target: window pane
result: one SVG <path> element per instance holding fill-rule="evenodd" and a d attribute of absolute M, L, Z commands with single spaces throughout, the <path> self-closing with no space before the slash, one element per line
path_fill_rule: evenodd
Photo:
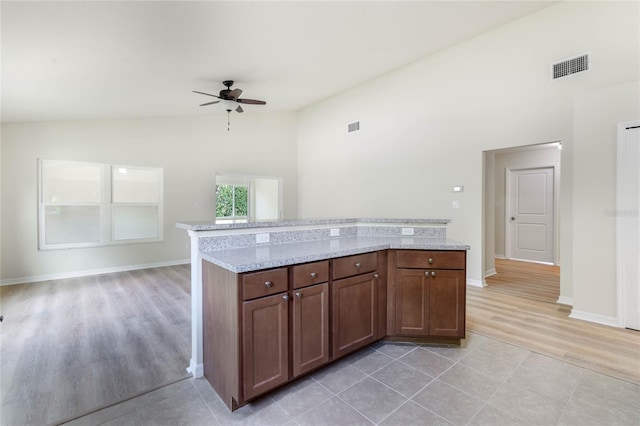
<path fill-rule="evenodd" d="M 71 203 L 78 202 L 83 203 L 102 202 L 102 176 L 103 166 L 99 164 L 76 162 L 43 160 L 41 164 L 42 170 L 42 200 L 46 203 Z"/>
<path fill-rule="evenodd" d="M 223 185 L 216 185 L 216 217 L 231 217 L 233 214 L 233 186 L 227 185 L 221 184 Z"/>
<path fill-rule="evenodd" d="M 100 206 L 46 206 L 45 211 L 45 244 L 50 245 L 58 244 L 81 243 L 98 243 L 101 241 L 100 224 Z"/>
<path fill-rule="evenodd" d="M 162 177 L 161 170 L 153 169 L 143 169 L 127 167 L 112 167 L 112 186 L 113 202 L 152 203 L 159 203 Z"/>
<path fill-rule="evenodd" d="M 114 206 L 113 211 L 113 236 L 114 240 L 127 240 L 140 239 L 159 238 L 159 210 L 158 206 L 124 206 Z"/>
<path fill-rule="evenodd" d="M 235 186 L 235 216 L 247 216 L 248 212 L 247 205 L 248 207 L 247 199 L 247 195 L 248 191 L 246 186 Z"/>

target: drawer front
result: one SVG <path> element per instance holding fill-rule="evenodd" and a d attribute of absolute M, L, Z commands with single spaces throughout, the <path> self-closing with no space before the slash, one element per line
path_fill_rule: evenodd
<path fill-rule="evenodd" d="M 288 289 L 288 275 L 286 267 L 276 269 L 251 273 L 242 274 L 243 300 L 248 300 L 273 294 L 285 291 Z"/>
<path fill-rule="evenodd" d="M 297 265 L 292 268 L 293 274 L 293 287 L 297 289 L 320 283 L 327 282 L 329 278 L 329 261 L 325 260 L 301 265 Z"/>
<path fill-rule="evenodd" d="M 441 269 L 465 269 L 466 255 L 465 251 L 432 251 L 410 250 L 398 250 L 397 254 L 396 267 L 401 268 Z"/>
<path fill-rule="evenodd" d="M 333 260 L 333 279 L 338 279 L 346 277 L 374 271 L 377 269 L 377 252 L 368 253 L 340 258 Z"/>

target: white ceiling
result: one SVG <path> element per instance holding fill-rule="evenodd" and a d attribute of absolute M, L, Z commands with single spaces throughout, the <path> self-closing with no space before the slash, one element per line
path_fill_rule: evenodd
<path fill-rule="evenodd" d="M 168 116 L 225 113 L 218 105 L 203 107 L 197 105 L 214 99 L 191 92 L 195 90 L 218 94 L 223 80 L 232 79 L 244 92 L 242 97 L 266 100 L 267 106 L 245 106 L 245 112 L 295 111 L 450 46 L 536 11 L 553 3 L 548 1 L 357 1 L 353 2 L 321 1 L 272 2 L 268 1 L 137 1 L 119 2 L 73 1 L 15 2 L 1 1 L 1 113 L 3 122 Z M 411 87 L 398 87 L 405 92 Z"/>

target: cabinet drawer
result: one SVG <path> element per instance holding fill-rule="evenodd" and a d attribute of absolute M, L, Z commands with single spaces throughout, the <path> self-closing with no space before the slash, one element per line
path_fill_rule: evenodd
<path fill-rule="evenodd" d="M 292 268 L 293 274 L 293 287 L 296 289 L 319 283 L 327 282 L 329 277 L 329 261 L 325 260 L 301 265 L 297 265 Z"/>
<path fill-rule="evenodd" d="M 333 279 L 337 279 L 374 271 L 377 269 L 377 252 L 369 253 L 344 257 L 333 260 Z"/>
<path fill-rule="evenodd" d="M 288 290 L 288 276 L 286 268 L 279 268 L 270 270 L 243 274 L 242 278 L 243 300 L 247 300 L 265 296 Z"/>
<path fill-rule="evenodd" d="M 464 269 L 466 260 L 465 251 L 432 251 L 410 250 L 398 250 L 397 253 L 396 267 L 401 268 L 458 269 Z"/>

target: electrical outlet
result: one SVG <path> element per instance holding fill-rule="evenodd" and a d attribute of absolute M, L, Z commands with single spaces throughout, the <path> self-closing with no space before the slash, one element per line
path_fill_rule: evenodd
<path fill-rule="evenodd" d="M 270 237 L 269 233 L 263 233 L 261 234 L 256 234 L 256 243 L 267 243 L 270 241 Z"/>
<path fill-rule="evenodd" d="M 338 228 L 334 228 L 330 229 L 330 236 L 332 237 L 336 237 L 340 235 L 340 229 Z"/>
<path fill-rule="evenodd" d="M 412 227 L 408 228 L 402 228 L 401 233 L 403 235 L 414 235 L 414 228 Z"/>

